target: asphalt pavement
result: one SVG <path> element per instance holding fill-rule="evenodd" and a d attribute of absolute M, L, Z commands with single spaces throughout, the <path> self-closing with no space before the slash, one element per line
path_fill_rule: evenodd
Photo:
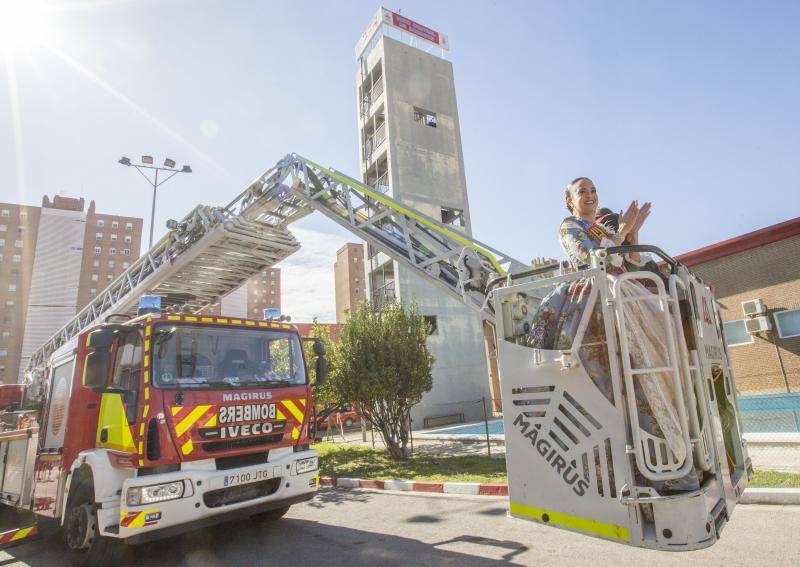
<path fill-rule="evenodd" d="M 126 548 L 122 564 L 178 566 L 251 565 L 346 567 L 377 566 L 488 566 L 508 563 L 522 565 L 662 566 L 692 564 L 728 567 L 742 565 L 797 566 L 800 562 L 800 506 L 739 506 L 723 532 L 721 541 L 709 549 L 693 552 L 670 553 L 636 549 L 506 517 L 506 497 L 440 495 L 328 488 L 320 491 L 314 501 L 293 507 L 283 519 L 269 525 L 257 525 L 246 519 L 139 546 Z M 0 565 L 68 565 L 63 546 L 54 536 L 0 552 Z"/>

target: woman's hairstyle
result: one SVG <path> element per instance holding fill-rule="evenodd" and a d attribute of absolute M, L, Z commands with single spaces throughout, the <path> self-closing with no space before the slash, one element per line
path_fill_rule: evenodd
<path fill-rule="evenodd" d="M 572 213 L 574 212 L 573 208 L 569 200 L 571 196 L 572 191 L 576 184 L 584 180 L 591 181 L 591 179 L 587 177 L 577 177 L 570 182 L 567 186 L 565 190 L 565 201 L 567 210 Z"/>

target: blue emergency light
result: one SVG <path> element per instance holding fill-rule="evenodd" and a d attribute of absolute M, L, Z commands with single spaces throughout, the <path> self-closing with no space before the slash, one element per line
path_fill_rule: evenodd
<path fill-rule="evenodd" d="M 156 295 L 144 295 L 139 299 L 138 315 L 142 315 L 152 313 L 161 314 L 161 297 Z"/>

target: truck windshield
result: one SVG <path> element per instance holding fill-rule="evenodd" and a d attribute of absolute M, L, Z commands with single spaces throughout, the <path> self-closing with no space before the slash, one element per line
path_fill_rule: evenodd
<path fill-rule="evenodd" d="M 299 337 L 293 333 L 257 328 L 253 329 L 194 325 L 157 325 L 153 335 L 154 386 L 164 389 L 200 389 L 269 388 L 306 384 L 306 376 Z"/>

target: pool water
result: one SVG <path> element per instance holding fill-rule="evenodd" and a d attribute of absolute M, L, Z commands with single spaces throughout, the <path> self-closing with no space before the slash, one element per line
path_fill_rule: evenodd
<path fill-rule="evenodd" d="M 743 428 L 745 433 L 793 432 L 800 432 L 800 394 L 769 394 L 771 395 L 739 396 L 739 404 Z M 425 434 L 432 434 L 462 436 L 484 436 L 486 432 L 485 424 L 481 422 L 469 424 L 442 428 L 426 431 Z M 488 421 L 489 435 L 504 435 L 503 420 Z"/>

